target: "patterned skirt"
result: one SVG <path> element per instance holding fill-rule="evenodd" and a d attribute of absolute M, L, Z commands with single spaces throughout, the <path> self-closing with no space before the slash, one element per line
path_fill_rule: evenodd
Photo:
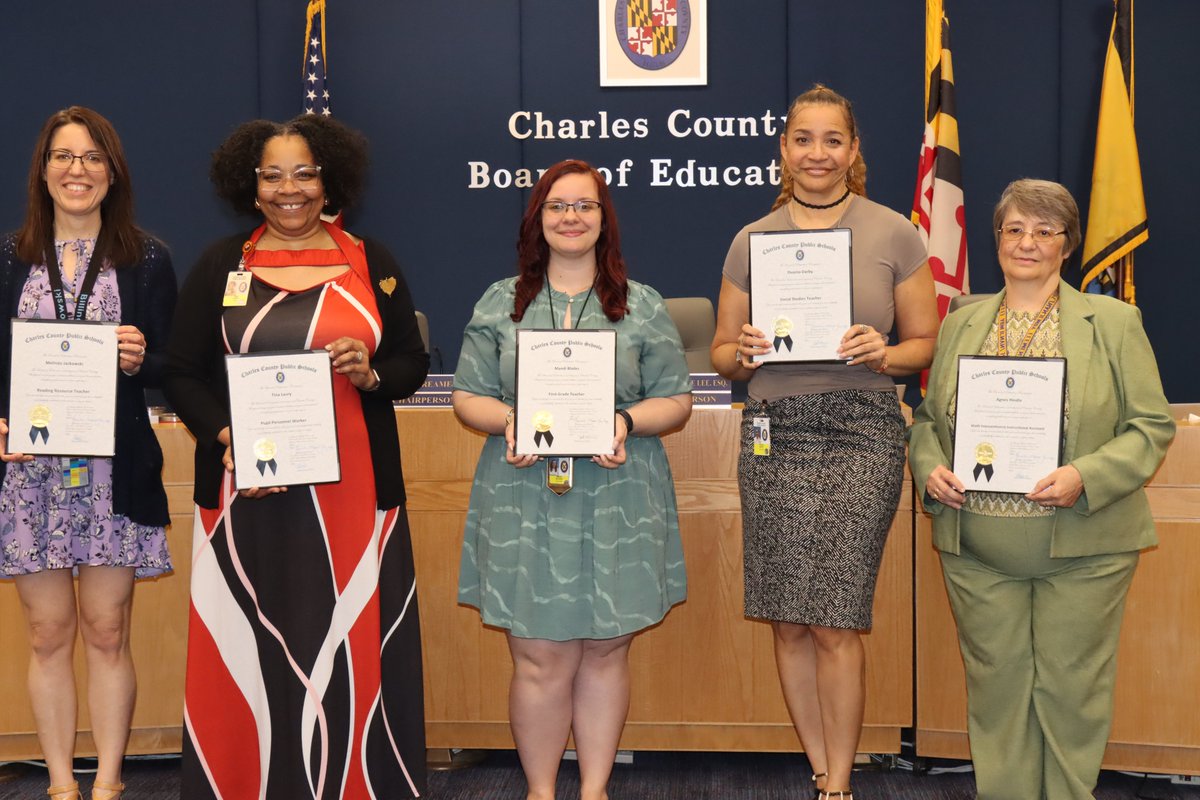
<path fill-rule="evenodd" d="M 743 514 L 745 613 L 747 617 L 865 631 L 871 627 L 874 589 L 885 541 L 900 498 L 905 460 L 904 421 L 894 392 L 851 390 L 789 397 L 769 403 L 748 400 L 743 411 L 739 479 Z M 768 456 L 754 456 L 754 417 L 769 417 L 771 450 Z"/>

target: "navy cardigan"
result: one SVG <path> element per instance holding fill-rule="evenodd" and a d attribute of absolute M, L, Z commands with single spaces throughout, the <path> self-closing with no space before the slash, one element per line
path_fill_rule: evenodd
<path fill-rule="evenodd" d="M 182 287 L 168 348 L 164 387 L 168 399 L 196 439 L 194 501 L 201 507 L 214 509 L 218 505 L 224 468 L 221 460 L 225 449 L 215 437 L 229 424 L 228 392 L 224 361 L 225 349 L 221 326 L 224 292 L 229 272 L 236 268 L 249 233 L 220 240 L 211 245 L 193 266 Z M 370 363 L 382 382 L 376 391 L 360 393 L 371 454 L 378 507 L 385 510 L 403 504 L 405 497 L 393 400 L 411 395 L 424 383 L 430 362 L 418 328 L 410 292 L 397 264 L 385 248 L 371 239 L 362 239 L 382 327 L 382 340 Z"/>
<path fill-rule="evenodd" d="M 146 338 L 146 353 L 141 369 L 134 377 L 118 372 L 115 442 L 115 454 L 113 458 L 113 512 L 141 525 L 162 526 L 169 524 L 167 501 L 161 478 L 163 458 L 159 443 L 149 423 L 144 390 L 161 386 L 167 338 L 176 298 L 176 279 L 168 250 L 159 240 L 145 236 L 143 257 L 136 265 L 116 269 L 117 283 L 121 304 L 121 323 L 136 326 Z M 9 234 L 0 239 L 0 299 L 9 317 L 16 317 L 21 294 L 31 266 L 16 257 L 16 234 Z M 11 341 L 11 326 L 5 321 L 0 336 L 0 417 L 8 418 Z M 6 472 L 6 464 L 0 461 L 0 481 Z"/>

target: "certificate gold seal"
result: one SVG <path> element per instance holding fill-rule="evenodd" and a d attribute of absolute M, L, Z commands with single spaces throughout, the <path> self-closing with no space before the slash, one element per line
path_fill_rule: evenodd
<path fill-rule="evenodd" d="M 535 430 L 534 437 L 535 444 L 540 446 L 544 439 L 549 447 L 553 442 L 553 435 L 550 431 L 554 421 L 552 414 L 546 410 L 539 410 L 533 414 L 531 421 Z"/>
<path fill-rule="evenodd" d="M 995 448 L 991 443 L 981 442 L 975 446 L 975 455 L 976 465 L 973 469 L 972 474 L 977 482 L 981 474 L 985 475 L 989 483 L 994 473 L 994 468 L 993 464 L 996 458 L 996 453 Z"/>
<path fill-rule="evenodd" d="M 269 460 L 275 457 L 277 450 L 275 443 L 271 439 L 261 438 L 256 441 L 253 446 L 253 450 L 256 457 L 262 460 Z"/>
<path fill-rule="evenodd" d="M 29 412 L 29 419 L 31 424 L 30 435 L 31 443 L 35 443 L 39 437 L 47 444 L 49 437 L 49 426 L 52 416 L 51 410 L 48 406 L 41 404 L 32 406 Z"/>
<path fill-rule="evenodd" d="M 29 419 L 32 426 L 38 428 L 47 428 L 52 417 L 51 409 L 47 406 L 39 404 L 32 407 L 29 413 Z"/>
<path fill-rule="evenodd" d="M 793 343 L 791 333 L 794 327 L 794 323 L 787 316 L 779 316 L 774 320 L 773 325 L 774 340 L 773 345 L 777 352 L 784 346 L 790 353 Z"/>
<path fill-rule="evenodd" d="M 277 448 L 276 444 L 270 438 L 260 438 L 253 443 L 253 451 L 256 458 L 256 466 L 261 475 L 264 475 L 267 468 L 271 470 L 273 475 L 276 474 L 277 466 L 275 459 Z"/>

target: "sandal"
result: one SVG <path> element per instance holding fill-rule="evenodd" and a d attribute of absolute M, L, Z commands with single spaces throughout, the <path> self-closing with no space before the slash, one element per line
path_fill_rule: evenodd
<path fill-rule="evenodd" d="M 853 794 L 851 790 L 838 790 L 830 791 L 820 790 L 817 795 L 817 800 L 831 800 L 836 797 L 839 800 L 853 800 Z"/>
<path fill-rule="evenodd" d="M 58 786 L 52 786 L 48 788 L 47 794 L 51 800 L 82 800 L 77 781 L 70 784 L 65 784 Z"/>
<path fill-rule="evenodd" d="M 117 783 L 113 784 L 97 780 L 93 783 L 91 796 L 92 800 L 121 800 L 126 785 L 122 783 Z"/>
<path fill-rule="evenodd" d="M 810 779 L 815 787 L 818 780 L 827 777 L 827 772 L 820 773 L 812 773 Z M 820 800 L 821 790 L 818 788 L 814 788 L 814 800 Z"/>

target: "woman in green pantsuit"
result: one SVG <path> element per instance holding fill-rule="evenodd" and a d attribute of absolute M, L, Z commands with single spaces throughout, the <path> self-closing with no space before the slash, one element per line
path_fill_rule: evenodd
<path fill-rule="evenodd" d="M 1160 464 L 1175 429 L 1138 309 L 1111 298 L 1077 292 L 1060 279 L 1061 266 L 1081 241 L 1078 208 L 1065 187 L 1048 181 L 1018 180 L 1006 188 L 994 212 L 998 256 L 1006 288 L 989 301 L 968 305 L 947 317 L 940 332 L 927 397 L 918 410 L 909 436 L 912 469 L 933 522 L 934 546 L 939 550 L 966 671 L 970 742 L 980 800 L 1091 799 L 1111 725 L 1117 646 L 1125 599 L 1141 549 L 1157 543 L 1144 485 Z M 1066 358 L 1067 374 L 1061 465 L 1039 480 L 1028 495 L 968 490 L 966 481 L 952 472 L 958 355 Z"/>

